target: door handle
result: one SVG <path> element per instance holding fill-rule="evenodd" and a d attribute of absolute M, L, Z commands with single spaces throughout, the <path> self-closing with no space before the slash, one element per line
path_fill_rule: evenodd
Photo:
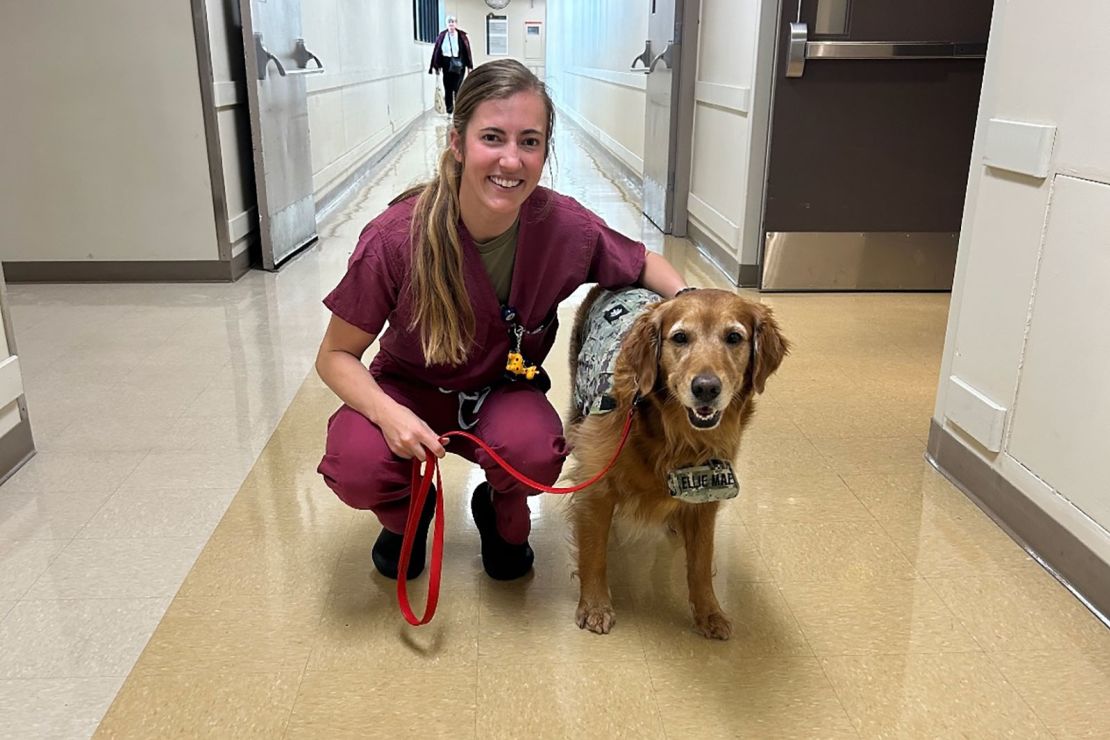
<path fill-rule="evenodd" d="M 321 60 L 314 54 L 307 49 L 303 39 L 297 39 L 293 55 L 294 60 L 298 65 L 296 69 L 287 70 L 278 58 L 264 46 L 262 33 L 254 33 L 256 54 L 259 69 L 258 80 L 266 80 L 269 63 L 273 62 L 280 76 L 285 77 L 324 73 L 324 67 Z M 308 62 L 313 60 L 317 63 L 317 68 L 308 68 Z"/>
<path fill-rule="evenodd" d="M 671 69 L 672 67 L 673 50 L 678 44 L 672 40 L 668 44 L 664 51 L 652 59 L 651 63 L 647 70 L 648 73 L 653 72 L 657 64 L 662 60 L 665 64 L 667 69 Z"/>
<path fill-rule="evenodd" d="M 642 53 L 633 59 L 629 68 L 629 72 L 648 74 L 651 61 L 651 41 L 649 39 L 645 41 L 645 47 Z M 642 62 L 643 67 L 636 67 L 636 61 Z"/>
<path fill-rule="evenodd" d="M 267 49 L 263 43 L 263 37 L 261 33 L 254 32 L 256 58 L 258 62 L 258 80 L 265 80 L 267 76 L 267 69 L 271 61 L 275 64 L 281 76 L 286 76 L 286 72 L 283 65 L 277 57 Z"/>
<path fill-rule="evenodd" d="M 908 41 L 901 42 L 879 41 L 808 41 L 808 28 L 806 23 L 796 22 L 790 24 L 790 37 L 787 55 L 786 77 L 794 78 L 803 77 L 806 60 L 887 60 L 980 59 L 985 57 L 987 44 L 983 43 Z"/>
<path fill-rule="evenodd" d="M 787 59 L 786 77 L 791 78 L 801 77 L 804 72 L 806 57 L 806 50 L 808 34 L 808 28 L 806 23 L 794 22 L 790 24 L 790 34 L 788 46 Z"/>
<path fill-rule="evenodd" d="M 313 74 L 319 74 L 324 72 L 324 66 L 320 58 L 306 48 L 305 43 L 303 38 L 297 38 L 293 56 L 298 65 L 298 69 L 288 72 L 289 75 Z M 317 68 L 308 68 L 308 61 L 316 61 Z"/>
<path fill-rule="evenodd" d="M 786 77 L 791 78 L 803 76 L 806 57 L 806 45 L 808 38 L 808 25 L 801 21 L 803 0 L 797 0 L 797 8 L 795 22 L 790 23 L 789 29 L 790 33 L 788 43 Z"/>
<path fill-rule="evenodd" d="M 954 59 L 985 58 L 986 43 L 930 42 L 917 41 L 905 42 L 867 41 L 815 41 L 806 43 L 806 59 Z"/>

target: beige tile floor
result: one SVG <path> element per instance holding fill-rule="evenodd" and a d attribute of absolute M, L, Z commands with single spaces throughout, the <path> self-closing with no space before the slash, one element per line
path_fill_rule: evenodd
<path fill-rule="evenodd" d="M 0 489 L 0 737 L 408 737 L 1033 737 L 1110 736 L 1110 633 L 923 460 L 949 300 L 943 295 L 766 295 L 796 349 L 771 383 L 740 456 L 742 494 L 726 508 L 718 529 L 715 584 L 736 629 L 729 643 L 708 642 L 690 630 L 681 550 L 663 538 L 620 544 L 612 554 L 611 580 L 619 622 L 608 637 L 581 632 L 572 621 L 577 595 L 559 498 L 534 500 L 535 574 L 516 583 L 493 583 L 483 575 L 466 499 L 479 476 L 469 463 L 447 460 L 447 558 L 439 614 L 429 627 L 410 629 L 397 612 L 393 584 L 372 573 L 368 556 L 377 523 L 341 505 L 315 475 L 326 419 L 338 402 L 309 370 L 326 315 L 318 300 L 337 281 L 360 227 L 396 192 L 428 171 L 443 123 L 428 122 L 348 209 L 323 224 L 321 244 L 277 275 L 254 273 L 233 286 L 12 286 L 11 294 L 40 456 Z M 632 205 L 570 131 L 558 138 L 555 186 L 578 197 L 626 233 L 643 235 L 701 286 L 721 281 L 684 241 L 652 238 Z M 555 407 L 565 408 L 564 334 L 552 355 Z M 580 294 L 560 310 L 568 319 Z"/>

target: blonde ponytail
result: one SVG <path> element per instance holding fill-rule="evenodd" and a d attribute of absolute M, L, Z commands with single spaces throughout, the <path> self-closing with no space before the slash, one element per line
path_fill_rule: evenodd
<path fill-rule="evenodd" d="M 476 318 L 465 284 L 463 249 L 458 231 L 460 216 L 459 188 L 463 167 L 448 146 L 440 156 L 436 179 L 411 189 L 395 198 L 394 202 L 419 194 L 413 211 L 411 229 L 412 255 L 411 287 L 414 310 L 409 330 L 418 329 L 426 364 L 462 365 L 467 359 L 475 337 Z M 554 129 L 554 106 L 543 83 L 521 63 L 515 60 L 498 60 L 481 65 L 467 76 L 456 98 L 453 116 L 453 127 L 458 136 L 460 151 L 464 158 L 467 127 L 479 104 L 488 100 L 505 99 L 523 91 L 533 91 L 544 100 L 547 116 L 544 159 L 548 158 Z"/>
<path fill-rule="evenodd" d="M 421 344 L 426 363 L 460 365 L 466 360 L 475 334 L 475 316 L 465 285 L 463 250 L 457 227 L 460 217 L 459 188 L 462 166 L 455 159 L 451 148 L 446 148 L 440 156 L 437 179 L 423 186 L 414 208 L 412 219 L 412 272 L 411 283 L 414 307 L 410 329 L 419 327 Z"/>

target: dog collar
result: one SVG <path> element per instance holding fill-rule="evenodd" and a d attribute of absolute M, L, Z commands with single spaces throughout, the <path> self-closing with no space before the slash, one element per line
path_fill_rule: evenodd
<path fill-rule="evenodd" d="M 678 468 L 671 471 L 668 475 L 667 482 L 672 498 L 690 503 L 701 503 L 731 499 L 737 496 L 739 492 L 737 480 L 731 464 L 727 461 L 711 459 L 704 464 Z"/>

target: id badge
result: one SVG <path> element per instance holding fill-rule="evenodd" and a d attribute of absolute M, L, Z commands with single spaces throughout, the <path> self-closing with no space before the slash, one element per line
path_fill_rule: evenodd
<path fill-rule="evenodd" d="M 709 460 L 706 464 L 675 469 L 668 476 L 668 487 L 673 498 L 691 503 L 700 503 L 730 499 L 736 497 L 739 492 L 737 481 L 730 462 L 719 460 Z"/>

